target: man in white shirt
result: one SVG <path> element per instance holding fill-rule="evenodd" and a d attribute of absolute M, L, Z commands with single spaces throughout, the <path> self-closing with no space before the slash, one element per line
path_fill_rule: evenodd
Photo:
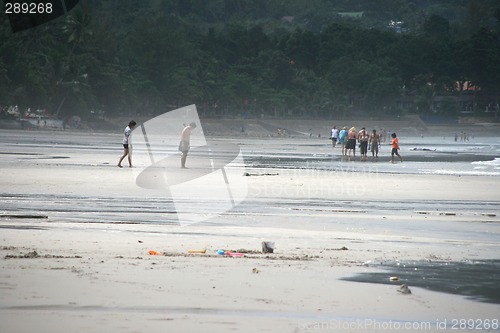
<path fill-rule="evenodd" d="M 334 126 L 331 131 L 331 134 L 332 146 L 335 148 L 338 138 L 339 134 L 339 130 Z"/>
<path fill-rule="evenodd" d="M 131 120 L 128 125 L 125 129 L 124 132 L 124 136 L 122 142 L 124 150 L 123 154 L 120 158 L 117 166 L 121 168 L 122 166 L 121 164 L 123 160 L 128 155 L 128 159 L 129 167 L 132 167 L 132 160 L 130 152 L 131 144 L 129 141 L 129 138 L 133 129 L 136 125 L 136 122 L 133 120 Z"/>

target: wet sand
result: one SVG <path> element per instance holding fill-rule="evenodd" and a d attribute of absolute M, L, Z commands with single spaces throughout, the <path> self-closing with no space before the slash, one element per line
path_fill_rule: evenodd
<path fill-rule="evenodd" d="M 500 258 L 499 176 L 409 173 L 405 169 L 419 170 L 418 162 L 389 165 L 386 150 L 377 163 L 337 162 L 339 152 L 318 139 L 267 139 L 235 138 L 248 160 L 241 174 L 248 186 L 248 194 L 242 203 L 201 223 L 179 226 L 174 205 L 167 192 L 145 190 L 135 186 L 134 169 L 115 167 L 121 152 L 119 135 L 66 132 L 41 132 L 1 131 L 0 189 L 0 332 L 161 332 L 277 332 L 454 331 L 460 319 L 475 319 L 474 329 L 499 319 L 500 305 L 475 301 L 458 295 L 435 292 L 413 286 L 411 280 L 405 280 L 412 292 L 409 296 L 398 292 L 401 282 L 386 284 L 359 283 L 341 280 L 359 273 L 373 272 L 372 263 L 414 260 L 462 262 Z M 324 164 L 281 164 L 277 157 L 318 160 Z M 273 241 L 276 245 L 275 254 L 261 254 L 261 241 Z M 217 255 L 218 249 L 245 252 L 244 258 Z M 189 250 L 206 250 L 206 254 L 188 254 Z M 329 160 L 335 160 L 334 167 L 324 167 Z M 150 249 L 164 255 L 149 255 Z M 490 331 L 498 331 L 500 327 L 492 325 Z"/>

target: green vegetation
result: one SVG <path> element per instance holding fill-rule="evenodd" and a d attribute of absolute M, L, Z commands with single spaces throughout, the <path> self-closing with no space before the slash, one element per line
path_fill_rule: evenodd
<path fill-rule="evenodd" d="M 71 114 L 87 115 L 91 110 L 104 111 L 109 115 L 155 115 L 177 107 L 195 103 L 205 116 L 287 116 L 321 117 L 342 116 L 352 112 L 374 116 L 410 113 L 441 113 L 454 116 L 465 107 L 452 98 L 465 93 L 457 90 L 456 81 L 480 88 L 469 92 L 478 100 L 471 107 L 474 111 L 482 102 L 497 104 L 500 93 L 500 8 L 497 1 L 479 0 L 388 0 L 372 1 L 350 0 L 149 0 L 84 0 L 66 16 L 33 29 L 12 34 L 6 15 L 0 16 L 0 105 L 17 105 L 21 107 L 46 108 L 60 116 Z M 433 108 L 433 97 L 444 96 L 441 110 Z"/>

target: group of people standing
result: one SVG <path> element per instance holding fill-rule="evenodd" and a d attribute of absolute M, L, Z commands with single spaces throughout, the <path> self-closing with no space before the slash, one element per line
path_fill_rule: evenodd
<path fill-rule="evenodd" d="M 373 160 L 377 160 L 382 137 L 374 128 L 370 134 L 364 127 L 358 132 L 355 127 L 351 127 L 348 131 L 346 126 L 339 130 L 335 125 L 331 131 L 331 138 L 334 149 L 338 143 L 341 145 L 343 159 L 351 160 L 351 152 L 354 159 L 356 155 L 356 146 L 359 145 L 361 156 L 360 161 L 368 161 L 368 151 L 371 151 Z M 392 140 L 391 143 L 392 148 L 391 153 L 391 162 L 394 163 L 394 156 L 397 155 L 402 163 L 402 158 L 399 152 L 399 144 L 396 133 L 391 133 Z"/>

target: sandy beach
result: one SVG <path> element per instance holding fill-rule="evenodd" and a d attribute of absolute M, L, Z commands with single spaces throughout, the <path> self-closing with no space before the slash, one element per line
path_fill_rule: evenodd
<path fill-rule="evenodd" d="M 333 148 L 326 138 L 213 138 L 219 144 L 231 142 L 239 146 L 246 162 L 227 168 L 229 173 L 248 188 L 242 201 L 227 209 L 221 204 L 218 213 L 204 213 L 202 202 L 190 201 L 192 211 L 203 221 L 189 224 L 179 223 L 174 192 L 143 189 L 135 181 L 138 168 L 116 168 L 121 151 L 121 135 L 102 133 L 2 130 L 0 154 L 0 332 L 383 332 L 500 331 L 500 302 L 431 290 L 409 275 L 394 276 L 387 271 L 386 283 L 358 283 L 344 279 L 367 272 L 385 272 L 377 265 L 388 262 L 421 263 L 469 263 L 500 259 L 500 177 L 496 163 L 498 147 L 476 142 L 461 146 L 439 140 L 438 151 L 408 150 L 414 147 L 436 147 L 437 138 L 400 138 L 406 145 L 401 153 L 408 161 L 390 165 L 389 148 L 384 147 L 378 162 L 341 161 L 339 148 Z M 275 242 L 275 253 L 262 253 L 262 241 Z M 235 257 L 217 254 L 218 249 L 243 254 Z M 190 172 L 197 172 L 196 156 L 192 156 Z M 411 295 L 400 292 L 402 283 L 410 287 Z M 208 203 L 219 208 L 218 203 L 207 198 Z M 470 157 L 472 152 L 481 157 L 477 161 Z M 185 170 L 172 169 L 174 176 Z M 448 149 L 460 152 L 452 156 Z"/>

